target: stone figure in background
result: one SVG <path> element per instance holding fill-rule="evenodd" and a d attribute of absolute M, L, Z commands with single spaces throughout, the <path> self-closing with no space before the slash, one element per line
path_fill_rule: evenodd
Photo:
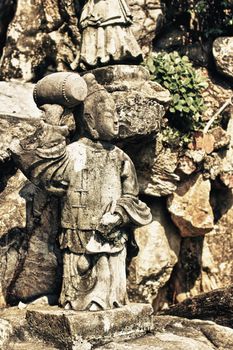
<path fill-rule="evenodd" d="M 142 53 L 131 29 L 132 21 L 132 16 L 125 0 L 87 0 L 87 1 L 82 10 L 80 18 L 81 40 L 81 50 L 79 60 L 73 62 L 72 67 L 73 69 L 77 68 L 78 61 L 81 68 L 92 68 L 97 66 L 101 66 L 113 63 L 139 63 L 142 59 Z"/>
<path fill-rule="evenodd" d="M 138 186 L 134 166 L 128 156 L 120 149 L 109 142 L 117 136 L 119 127 L 114 101 L 108 92 L 96 82 L 92 74 L 86 74 L 83 79 L 74 73 L 54 73 L 44 78 L 37 83 L 35 90 L 35 99 L 39 107 L 44 113 L 44 117 L 40 124 L 35 137 L 26 138 L 22 141 L 14 140 L 11 145 L 11 151 L 15 160 L 26 176 L 38 186 L 60 197 L 61 205 L 61 230 L 59 238 L 61 249 L 63 253 L 63 277 L 60 304 L 63 308 L 78 310 L 105 310 L 127 304 L 126 279 L 126 244 L 128 239 L 127 230 L 128 225 L 145 225 L 151 221 L 151 214 L 149 208 L 138 199 Z M 66 144 L 66 137 L 69 132 L 67 125 L 61 125 L 64 116 L 72 112 L 79 129 L 79 136 L 76 141 Z M 84 99 L 84 112 L 80 105 L 76 107 Z"/>

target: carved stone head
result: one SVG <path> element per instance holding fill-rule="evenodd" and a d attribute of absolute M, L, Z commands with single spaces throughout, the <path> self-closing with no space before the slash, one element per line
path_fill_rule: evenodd
<path fill-rule="evenodd" d="M 87 84 L 88 92 L 87 96 L 84 102 L 84 127 L 91 137 L 98 140 L 108 141 L 114 138 L 118 135 L 119 129 L 119 121 L 114 100 L 104 87 L 97 83 L 93 74 L 89 73 L 84 76 L 84 78 Z"/>
<path fill-rule="evenodd" d="M 37 105 L 44 113 L 44 117 L 47 123 L 58 125 L 67 125 L 72 133 L 75 129 L 75 119 L 77 129 L 81 129 L 78 133 L 85 134 L 89 137 L 96 140 L 110 141 L 118 135 L 119 129 L 119 123 L 114 100 L 104 87 L 97 83 L 93 74 L 89 73 L 81 77 L 76 73 L 69 73 L 54 73 L 47 76 L 40 80 L 36 85 L 34 91 L 34 98 Z M 84 112 L 82 109 L 82 101 L 84 106 Z"/>

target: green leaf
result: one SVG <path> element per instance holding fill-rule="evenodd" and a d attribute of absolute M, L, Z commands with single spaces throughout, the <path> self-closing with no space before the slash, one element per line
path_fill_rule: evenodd
<path fill-rule="evenodd" d="M 174 107 L 170 107 L 169 110 L 171 113 L 175 113 L 176 111 Z"/>
<path fill-rule="evenodd" d="M 179 104 L 175 106 L 175 109 L 181 112 L 182 112 L 183 108 L 183 106 Z"/>
<path fill-rule="evenodd" d="M 174 94 L 172 99 L 175 104 L 180 100 L 180 95 L 178 94 Z"/>
<path fill-rule="evenodd" d="M 189 62 L 189 58 L 187 56 L 183 56 L 182 59 L 183 64 L 184 63 L 188 63 Z"/>

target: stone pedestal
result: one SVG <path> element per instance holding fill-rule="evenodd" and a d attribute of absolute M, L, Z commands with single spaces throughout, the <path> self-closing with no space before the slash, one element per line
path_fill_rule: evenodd
<path fill-rule="evenodd" d="M 153 328 L 152 315 L 153 310 L 150 304 L 130 304 L 121 308 L 110 310 L 94 312 L 87 311 L 79 312 L 61 309 L 57 307 L 52 307 L 28 310 L 26 316 L 30 334 L 34 337 L 38 338 L 61 349 L 76 350 L 87 350 L 91 349 L 93 345 L 100 345 L 113 340 L 136 338 L 145 334 Z"/>

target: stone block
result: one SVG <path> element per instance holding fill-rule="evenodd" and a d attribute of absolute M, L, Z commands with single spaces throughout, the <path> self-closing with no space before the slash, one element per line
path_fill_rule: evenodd
<path fill-rule="evenodd" d="M 119 116 L 120 129 L 118 138 L 121 140 L 130 139 L 137 139 L 140 137 L 147 137 L 151 134 L 160 130 L 161 123 L 167 108 L 170 102 L 170 94 L 168 90 L 164 88 L 159 84 L 150 80 L 150 75 L 145 67 L 133 65 L 115 65 L 94 69 L 92 72 L 99 84 L 103 85 L 112 95 L 115 102 L 117 111 Z"/>
<path fill-rule="evenodd" d="M 77 312 L 69 310 L 59 309 L 58 307 L 54 307 L 39 309 L 33 309 L 27 311 L 26 317 L 31 335 L 35 336 L 49 343 L 64 349 L 82 349 L 82 346 L 78 347 L 78 343 L 84 345 L 89 343 L 93 345 L 106 343 L 114 339 L 128 339 L 143 335 L 148 331 L 152 330 L 153 326 L 152 317 L 152 307 L 148 304 L 130 304 L 121 308 L 96 312 L 84 311 Z"/>

